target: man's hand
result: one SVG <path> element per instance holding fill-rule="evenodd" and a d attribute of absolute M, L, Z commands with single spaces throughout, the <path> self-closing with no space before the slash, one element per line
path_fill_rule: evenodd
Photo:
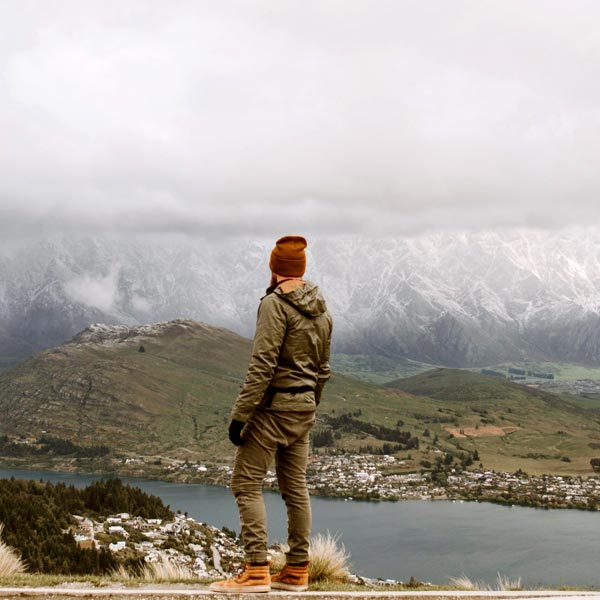
<path fill-rule="evenodd" d="M 317 407 L 320 403 L 324 386 L 325 386 L 326 380 L 319 380 L 317 383 L 315 391 L 315 401 Z"/>
<path fill-rule="evenodd" d="M 232 443 L 236 446 L 240 446 L 244 443 L 240 435 L 245 423 L 237 420 L 232 420 L 229 426 L 229 438 Z"/>

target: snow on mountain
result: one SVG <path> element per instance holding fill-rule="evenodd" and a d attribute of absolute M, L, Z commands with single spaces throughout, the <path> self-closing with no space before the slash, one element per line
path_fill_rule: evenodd
<path fill-rule="evenodd" d="M 516 230 L 470 233 L 434 233 L 414 238 L 382 239 L 343 238 L 310 240 L 307 277 L 322 286 L 335 320 L 334 340 L 336 351 L 404 357 L 453 366 L 482 365 L 504 360 L 531 358 L 575 361 L 591 364 L 600 359 L 600 229 L 549 231 Z M 268 256 L 274 240 L 233 240 L 223 241 L 153 238 L 82 238 L 39 242 L 0 256 L 0 356 L 20 356 L 60 343 L 93 323 L 133 325 L 187 317 L 231 329 L 245 336 L 252 336 L 258 301 L 269 282 Z"/>
<path fill-rule="evenodd" d="M 97 346 L 112 347 L 126 345 L 137 345 L 175 331 L 179 333 L 190 330 L 211 332 L 218 331 L 216 328 L 191 320 L 178 319 L 176 320 L 131 326 L 125 325 L 110 325 L 103 323 L 97 323 L 91 324 L 68 341 L 66 345 L 85 346 Z"/>

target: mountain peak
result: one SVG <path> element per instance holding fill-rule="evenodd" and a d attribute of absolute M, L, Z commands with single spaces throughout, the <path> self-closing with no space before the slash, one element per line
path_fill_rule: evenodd
<path fill-rule="evenodd" d="M 219 329 L 200 322 L 189 319 L 177 319 L 168 321 L 131 326 L 100 323 L 91 324 L 65 343 L 73 345 L 101 345 L 107 347 L 125 343 L 133 345 L 149 339 L 166 335 L 174 335 L 196 331 L 215 330 Z"/>
<path fill-rule="evenodd" d="M 600 356 L 600 228 L 562 231 L 515 230 L 462 233 L 439 232 L 412 238 L 346 238 L 317 240 L 308 254 L 307 277 L 321 287 L 335 322 L 334 352 L 402 358 L 440 365 L 477 367 L 516 360 L 527 360 L 597 364 Z M 113 343 L 145 338 L 170 327 L 184 327 L 190 318 L 220 326 L 252 338 L 258 302 L 269 282 L 268 257 L 273 242 L 242 240 L 226 247 L 221 242 L 201 240 L 159 242 L 81 238 L 28 248 L 0 264 L 0 359 L 12 360 L 59 344 L 91 323 L 97 323 L 74 337 L 71 343 Z"/>

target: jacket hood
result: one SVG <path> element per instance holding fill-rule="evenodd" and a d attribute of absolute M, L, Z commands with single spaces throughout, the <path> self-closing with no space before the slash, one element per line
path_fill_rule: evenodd
<path fill-rule="evenodd" d="M 312 282 L 306 281 L 305 284 L 285 294 L 279 287 L 273 292 L 283 300 L 310 318 L 314 318 L 321 315 L 327 311 L 327 306 L 318 286 Z"/>

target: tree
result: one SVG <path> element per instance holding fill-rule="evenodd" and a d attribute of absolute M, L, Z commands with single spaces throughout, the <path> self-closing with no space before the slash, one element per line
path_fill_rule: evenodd
<path fill-rule="evenodd" d="M 323 447 L 330 447 L 334 445 L 334 438 L 333 433 L 331 429 L 327 429 L 320 431 L 313 431 L 312 436 L 312 442 L 314 448 Z"/>
<path fill-rule="evenodd" d="M 447 476 L 445 472 L 443 471 L 434 471 L 432 474 L 432 481 L 438 485 L 443 487 L 447 486 Z"/>

